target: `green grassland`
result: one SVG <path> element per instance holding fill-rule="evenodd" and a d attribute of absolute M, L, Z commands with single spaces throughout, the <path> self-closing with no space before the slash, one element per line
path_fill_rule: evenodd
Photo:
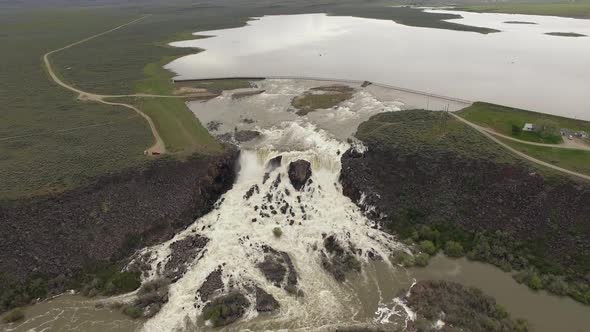
<path fill-rule="evenodd" d="M 553 16 L 576 17 L 590 17 L 590 1 L 579 1 L 577 2 L 567 2 L 545 3 L 520 3 L 516 2 L 510 3 L 499 3 L 476 5 L 461 6 L 456 9 L 477 12 L 507 13 L 512 14 L 545 15 Z"/>
<path fill-rule="evenodd" d="M 239 89 L 246 88 L 250 88 L 254 87 L 253 80 L 237 79 L 213 79 L 209 80 L 202 80 L 188 81 L 176 82 L 175 85 L 178 88 L 186 87 L 206 89 L 211 92 L 216 93 L 221 93 L 222 91 Z"/>
<path fill-rule="evenodd" d="M 509 163 L 517 163 L 521 160 L 508 152 L 500 146 L 484 138 L 480 133 L 457 120 L 444 112 L 435 113 L 419 111 L 401 112 L 386 113 L 375 115 L 370 121 L 360 124 L 356 136 L 362 140 L 374 140 L 409 153 L 444 153 L 448 151 L 452 151 L 463 157 L 474 159 L 486 159 Z M 414 142 L 408 145 L 407 142 Z"/>
<path fill-rule="evenodd" d="M 550 163 L 563 168 L 585 174 L 590 176 L 590 151 L 567 149 L 537 146 L 515 142 L 510 140 L 499 138 L 503 142 L 517 150 L 537 159 Z"/>
<path fill-rule="evenodd" d="M 298 109 L 297 114 L 303 116 L 319 109 L 329 109 L 351 98 L 354 91 L 351 87 L 339 85 L 331 86 L 313 88 L 305 92 L 302 95 L 294 97 L 291 102 L 292 106 Z"/>
<path fill-rule="evenodd" d="M 582 130 L 590 132 L 590 122 L 529 111 L 498 105 L 480 102 L 477 102 L 470 106 L 456 113 L 469 121 L 484 127 L 488 127 L 501 134 L 514 137 L 521 140 L 535 142 L 553 144 L 562 143 L 562 138 L 559 134 L 555 135 L 543 136 L 538 133 L 521 131 L 514 131 L 513 127 L 522 129 L 525 123 L 532 123 L 537 124 L 547 122 L 554 123 L 558 128 L 567 128 L 573 130 Z"/>
<path fill-rule="evenodd" d="M 48 78 L 41 64 L 41 56 L 47 51 L 125 22 L 129 16 L 102 10 L 62 10 L 56 11 L 0 12 L 2 50 L 0 59 L 4 65 L 0 67 L 1 76 L 0 85 L 0 164 L 0 198 L 14 198 L 25 195 L 62 191 L 105 173 L 128 167 L 141 167 L 146 162 L 141 152 L 153 142 L 147 123 L 134 112 L 123 108 L 76 101 L 76 96 L 51 82 Z M 25 137 L 8 139 L 15 136 Z"/>

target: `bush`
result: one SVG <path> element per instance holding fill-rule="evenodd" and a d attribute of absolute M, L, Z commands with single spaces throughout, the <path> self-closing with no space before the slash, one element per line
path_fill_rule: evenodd
<path fill-rule="evenodd" d="M 25 316 L 21 309 L 16 308 L 18 309 L 14 309 L 6 314 L 3 318 L 2 321 L 5 323 L 11 323 L 19 321 L 23 319 L 24 319 Z"/>
<path fill-rule="evenodd" d="M 444 251 L 447 256 L 452 257 L 460 257 L 464 255 L 464 251 L 463 248 L 460 243 L 453 241 L 447 241 L 445 245 Z"/>
<path fill-rule="evenodd" d="M 273 233 L 275 237 L 279 238 L 281 237 L 283 233 L 280 227 L 277 227 L 273 228 Z"/>
<path fill-rule="evenodd" d="M 431 240 L 425 240 L 420 242 L 419 247 L 421 251 L 429 255 L 433 255 L 436 254 L 437 250 L 437 249 Z"/>
<path fill-rule="evenodd" d="M 140 308 L 132 305 L 128 305 L 124 307 L 122 313 L 134 319 L 142 317 L 143 313 L 143 310 Z"/>
<path fill-rule="evenodd" d="M 419 253 L 421 254 L 416 255 L 414 259 L 415 263 L 416 266 L 423 267 L 427 266 L 429 262 L 430 257 L 429 255 L 424 253 Z"/>
<path fill-rule="evenodd" d="M 391 263 L 400 265 L 404 267 L 409 267 L 414 265 L 415 263 L 414 257 L 406 252 L 401 250 L 392 253 L 390 257 Z"/>
<path fill-rule="evenodd" d="M 110 295 L 130 292 L 135 290 L 141 286 L 140 277 L 140 273 L 136 272 L 131 272 L 125 271 L 123 272 L 119 272 L 113 275 L 107 283 L 106 286 L 105 293 Z"/>
<path fill-rule="evenodd" d="M 567 283 L 563 277 L 559 276 L 548 275 L 543 277 L 542 279 L 545 290 L 546 288 L 550 292 L 557 295 L 567 295 L 569 292 L 569 288 Z"/>
<path fill-rule="evenodd" d="M 521 126 L 520 126 L 513 124 L 511 126 L 511 130 L 513 135 L 520 135 L 522 131 L 522 130 Z"/>
<path fill-rule="evenodd" d="M 540 277 L 536 274 L 535 274 L 531 276 L 528 281 L 527 284 L 531 289 L 536 290 L 542 289 L 542 282 Z"/>

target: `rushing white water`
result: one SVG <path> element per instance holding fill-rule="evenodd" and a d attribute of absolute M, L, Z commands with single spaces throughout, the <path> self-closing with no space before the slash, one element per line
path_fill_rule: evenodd
<path fill-rule="evenodd" d="M 339 283 L 322 267 L 321 254 L 325 235 L 334 235 L 345 248 L 350 243 L 356 250 L 358 258 L 363 262 L 368 262 L 368 252 L 387 258 L 393 250 L 404 249 L 392 236 L 377 229 L 372 221 L 364 217 L 360 210 L 351 200 L 344 196 L 338 180 L 341 154 L 349 148 L 348 144 L 333 138 L 326 132 L 309 123 L 286 122 L 273 128 L 261 130 L 262 135 L 255 148 L 241 151 L 239 176 L 232 189 L 223 196 L 215 209 L 169 241 L 143 251 L 152 253 L 152 279 L 160 275 L 170 255 L 170 244 L 181 239 L 199 234 L 209 239 L 203 254 L 190 263 L 186 273 L 170 287 L 169 301 L 156 316 L 145 324 L 144 331 L 170 330 L 184 327 L 188 318 L 193 324 L 202 324 L 197 318 L 203 305 L 196 297 L 197 291 L 210 273 L 222 266 L 224 283 L 244 292 L 248 285 L 259 285 L 282 305 L 278 313 L 264 318 L 262 323 L 252 306 L 239 324 L 243 328 L 248 328 L 248 322 L 252 320 L 257 327 L 270 325 L 274 328 L 320 328 L 343 323 L 375 323 L 357 316 L 360 305 L 349 285 Z M 304 292 L 304 297 L 293 296 L 270 283 L 255 265 L 264 259 L 263 244 L 289 254 L 299 275 L 298 288 Z M 287 173 L 289 162 L 303 159 L 311 163 L 312 171 L 311 181 L 299 192 L 292 186 Z M 282 165 L 274 169 L 269 168 L 268 161 L 278 155 L 282 155 Z M 377 313 L 376 318 L 402 303 L 395 303 Z M 247 199 L 244 195 L 255 185 L 260 189 Z M 273 234 L 274 227 L 280 227 L 283 233 L 279 238 Z M 279 211 L 286 203 L 289 207 L 286 214 Z M 248 294 L 249 302 L 256 303 L 253 294 Z M 394 323 L 387 320 L 375 320 L 381 323 Z M 269 176 L 267 181 L 263 181 L 266 172 Z M 275 180 L 280 177 L 280 183 Z"/>
<path fill-rule="evenodd" d="M 590 20 L 542 16 L 449 12 L 464 17 L 451 22 L 498 29 L 502 32 L 484 35 L 480 33 L 405 26 L 392 21 L 347 17 L 328 16 L 323 14 L 268 16 L 252 20 L 245 27 L 196 33 L 216 37 L 172 43 L 179 47 L 199 47 L 206 51 L 177 59 L 166 66 L 181 78 L 198 78 L 244 76 L 298 76 L 371 81 L 470 100 L 480 100 L 564 116 L 590 119 L 586 99 L 590 78 L 590 37 L 575 38 L 545 35 L 549 32 L 576 32 L 590 36 Z M 538 24 L 507 24 L 506 21 L 530 21 Z"/>

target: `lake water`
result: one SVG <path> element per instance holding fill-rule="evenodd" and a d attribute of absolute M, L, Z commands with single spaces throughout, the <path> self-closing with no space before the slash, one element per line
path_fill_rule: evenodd
<path fill-rule="evenodd" d="M 195 33 L 215 37 L 171 43 L 175 46 L 204 48 L 205 52 L 180 58 L 165 66 L 178 74 L 179 79 L 242 76 L 296 76 L 361 80 L 366 80 L 475 101 L 480 100 L 565 116 L 590 120 L 590 108 L 587 97 L 590 86 L 590 37 L 577 38 L 552 36 L 544 34 L 550 32 L 573 32 L 590 35 L 590 20 L 524 15 L 490 14 L 444 11 L 459 14 L 464 18 L 451 20 L 456 23 L 493 28 L 502 31 L 485 35 L 477 33 L 405 26 L 391 21 L 315 14 L 276 16 L 269 16 L 253 19 L 244 27 Z M 538 24 L 507 24 L 506 21 L 526 21 Z"/>

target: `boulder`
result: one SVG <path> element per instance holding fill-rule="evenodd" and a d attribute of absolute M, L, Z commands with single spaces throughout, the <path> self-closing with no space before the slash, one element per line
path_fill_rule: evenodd
<path fill-rule="evenodd" d="M 277 309 L 281 306 L 276 299 L 261 288 L 256 286 L 256 310 L 259 312 L 270 312 Z"/>
<path fill-rule="evenodd" d="M 277 168 L 281 166 L 282 162 L 282 155 L 280 155 L 278 156 L 273 158 L 268 162 L 267 167 L 270 170 L 268 171 L 272 171 Z"/>
<path fill-rule="evenodd" d="M 224 290 L 224 284 L 222 280 L 222 272 L 221 268 L 219 268 L 209 274 L 197 292 L 201 299 L 201 301 L 205 302 L 209 300 L 211 296 L 215 294 L 219 290 Z"/>
<path fill-rule="evenodd" d="M 236 321 L 244 315 L 250 304 L 246 297 L 242 294 L 238 292 L 233 292 L 217 298 L 206 304 L 202 311 L 203 319 L 205 320 L 209 320 L 214 327 L 226 326 Z"/>
<path fill-rule="evenodd" d="M 239 142 L 245 142 L 250 141 L 260 136 L 260 132 L 256 131 L 248 130 L 242 130 L 240 131 L 236 131 L 234 135 L 235 140 Z"/>
<path fill-rule="evenodd" d="M 180 240 L 176 241 L 170 245 L 171 255 L 164 268 L 164 276 L 174 282 L 181 278 L 187 270 L 187 264 L 193 261 L 207 244 L 209 240 L 208 238 L 200 235 L 193 235 Z"/>
<path fill-rule="evenodd" d="M 302 160 L 298 160 L 289 164 L 288 173 L 289 178 L 292 184 L 295 189 L 300 191 L 305 185 L 311 176 L 312 172 L 311 169 L 311 165 L 308 161 Z"/>

